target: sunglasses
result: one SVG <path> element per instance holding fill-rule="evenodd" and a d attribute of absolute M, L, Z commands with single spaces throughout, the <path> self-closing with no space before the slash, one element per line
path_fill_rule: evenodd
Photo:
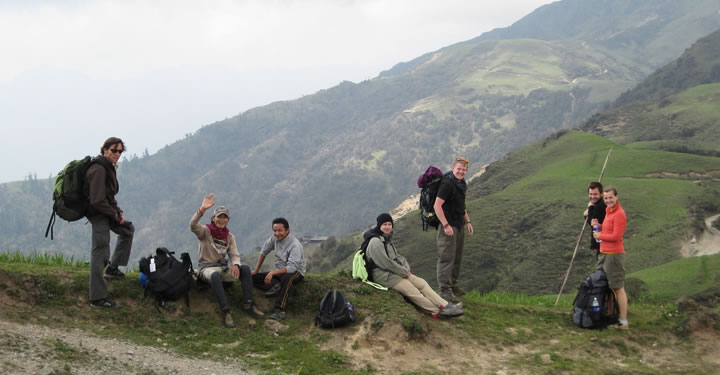
<path fill-rule="evenodd" d="M 455 160 L 466 164 L 470 164 L 469 163 L 468 159 L 461 157 L 459 157 Z"/>
<path fill-rule="evenodd" d="M 124 150 L 110 149 L 111 152 L 115 154 L 119 154 L 117 153 L 121 154 L 125 151 Z"/>

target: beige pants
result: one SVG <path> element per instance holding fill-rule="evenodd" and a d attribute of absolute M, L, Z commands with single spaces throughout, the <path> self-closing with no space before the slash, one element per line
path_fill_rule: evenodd
<path fill-rule="evenodd" d="M 424 279 L 415 276 L 411 274 L 408 278 L 404 278 L 392 288 L 409 299 L 413 304 L 426 311 L 432 313 L 440 312 L 440 306 L 444 306 L 448 304 L 448 302 L 439 296 L 429 285 Z"/>
<path fill-rule="evenodd" d="M 221 280 L 224 282 L 232 282 L 236 281 L 231 272 L 229 267 L 224 273 L 223 268 L 218 266 L 219 267 L 207 267 L 202 269 L 199 274 L 199 277 L 206 282 L 209 283 L 211 282 L 211 276 L 214 272 L 218 272 L 221 276 Z"/>

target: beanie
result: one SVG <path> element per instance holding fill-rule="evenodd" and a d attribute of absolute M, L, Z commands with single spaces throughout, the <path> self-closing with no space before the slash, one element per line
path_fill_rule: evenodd
<path fill-rule="evenodd" d="M 394 225 L 393 219 L 391 215 L 387 213 L 383 213 L 379 215 L 376 220 L 377 222 L 377 228 L 381 228 L 380 227 L 383 223 L 388 222 L 392 223 Z"/>

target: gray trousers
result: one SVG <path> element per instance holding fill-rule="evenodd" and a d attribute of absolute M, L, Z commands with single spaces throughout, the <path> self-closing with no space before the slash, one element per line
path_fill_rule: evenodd
<path fill-rule="evenodd" d="M 91 239 L 92 243 L 90 263 L 90 301 L 100 300 L 108 297 L 107 291 L 107 287 L 103 278 L 103 272 L 109 261 L 112 266 L 126 266 L 129 260 L 134 232 L 134 227 L 132 223 L 120 225 L 114 222 L 111 223 L 110 219 L 105 216 L 94 216 L 88 218 L 92 225 L 92 235 Z M 118 235 L 116 246 L 110 260 L 110 230 Z"/>
<path fill-rule="evenodd" d="M 464 227 L 459 228 L 452 226 L 454 235 L 450 237 L 445 234 L 443 229 L 439 228 L 437 233 L 437 249 L 438 253 L 437 270 L 437 279 L 441 293 L 449 291 L 454 287 L 458 287 L 458 282 L 464 245 Z"/>

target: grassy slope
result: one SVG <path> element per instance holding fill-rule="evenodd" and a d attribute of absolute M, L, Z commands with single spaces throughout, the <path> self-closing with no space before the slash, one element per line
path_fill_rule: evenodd
<path fill-rule="evenodd" d="M 582 215 L 587 200 L 585 190 L 588 182 L 597 179 L 607 152 L 613 143 L 600 137 L 569 131 L 555 140 L 551 139 L 517 150 L 490 168 L 486 175 L 470 186 L 468 208 L 476 233 L 466 237 L 462 279 L 465 287 L 482 291 L 494 289 L 540 293 L 558 290 L 582 225 Z M 707 181 L 696 183 L 686 178 L 654 178 L 647 175 L 663 171 L 681 173 L 720 170 L 720 158 L 638 149 L 615 145 L 603 182 L 617 187 L 621 202 L 629 217 L 625 243 L 627 250 L 627 267 L 630 272 L 662 264 L 677 258 L 681 240 L 691 231 L 696 220 L 691 209 L 694 205 L 705 205 L 703 199 L 713 201 L 712 195 L 705 194 L 708 188 L 716 188 L 717 182 Z M 416 212 L 397 222 L 396 240 L 401 250 L 410 260 L 416 273 L 433 282 L 435 278 L 435 232 L 421 233 Z M 579 281 L 588 271 L 595 257 L 587 250 L 588 239 L 583 237 L 571 283 Z"/>
<path fill-rule="evenodd" d="M 701 358 L 708 353 L 693 338 L 688 322 L 702 318 L 713 336 L 718 337 L 718 309 L 701 308 L 685 311 L 683 305 L 643 303 L 631 305 L 632 335 L 611 331 L 582 330 L 573 326 L 568 316 L 572 295 L 565 295 L 558 308 L 552 307 L 554 296 L 530 297 L 518 294 L 494 293 L 483 295 L 473 293 L 463 298 L 467 311 L 464 317 L 452 320 L 432 320 L 405 304 L 397 293 L 377 291 L 351 280 L 346 274 L 310 275 L 291 304 L 287 323 L 291 330 L 272 334 L 260 321 L 254 325 L 240 313 L 235 315 L 240 325 L 232 331 L 221 328 L 215 304 L 206 292 L 192 294 L 192 313 L 180 305 L 162 313 L 156 312 L 150 301 L 143 299 L 135 274 L 110 284 L 111 293 L 122 303 L 122 307 L 112 311 L 89 310 L 85 302 L 87 291 L 87 268 L 82 266 L 30 264 L 0 257 L 0 291 L 5 295 L 0 301 L 14 300 L 14 304 L 2 306 L 2 318 L 58 327 L 77 327 L 105 337 L 115 337 L 150 346 L 162 345 L 185 355 L 221 360 L 227 357 L 239 359 L 261 373 L 342 374 L 384 373 L 377 357 L 361 356 L 364 351 L 387 352 L 403 368 L 392 373 L 419 374 L 452 373 L 588 373 L 614 373 L 620 365 L 624 373 L 647 374 L 661 372 L 671 374 L 702 374 L 719 371 L 718 366 Z M 357 308 L 361 323 L 335 330 L 320 330 L 310 324 L 320 297 L 329 286 L 340 288 Z M 432 365 L 431 359 L 454 349 L 448 345 L 459 345 L 478 358 L 464 358 L 447 366 Z M 691 285 L 697 275 L 691 273 L 677 279 L 679 285 Z M 231 304 L 238 304 L 240 289 L 236 284 L 229 296 Z M 418 350 L 423 361 L 405 362 Z M 719 274 L 717 268 L 709 267 L 707 276 L 717 278 Z M 269 305 L 270 301 L 258 296 L 260 305 Z M 603 356 L 589 355 L 599 349 L 603 351 Z M 677 288 L 680 296 L 689 289 Z M 716 264 L 720 256 L 708 257 Z M 67 359 L 71 369 L 73 361 L 83 358 Z M 653 289 L 656 284 L 648 278 L 648 283 Z M 391 350 L 382 348 L 389 343 Z"/>

